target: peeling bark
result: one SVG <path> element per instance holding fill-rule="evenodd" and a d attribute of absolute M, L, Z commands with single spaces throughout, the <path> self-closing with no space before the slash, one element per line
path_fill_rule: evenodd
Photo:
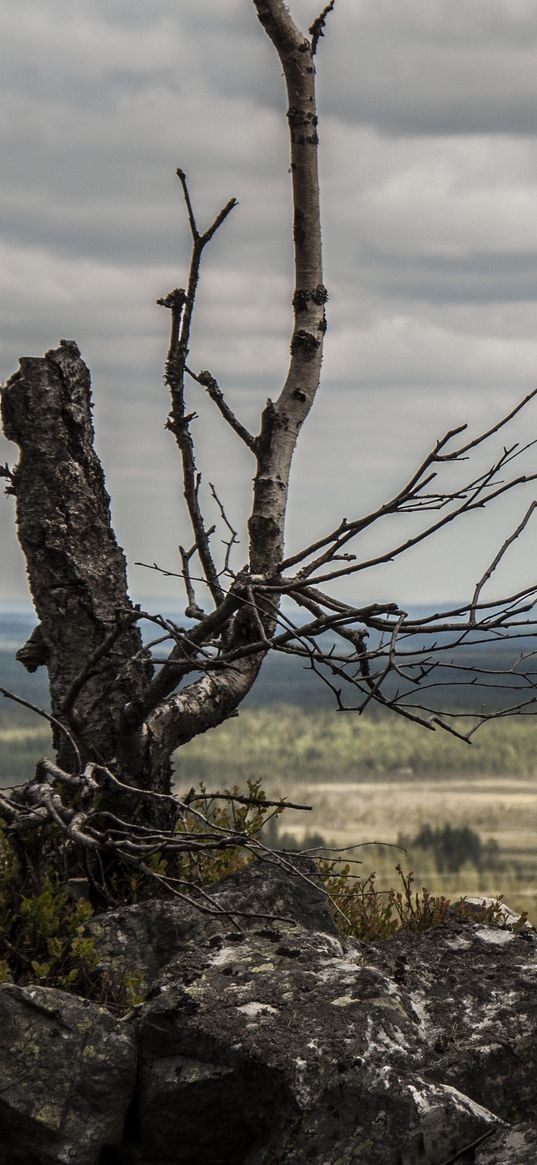
<path fill-rule="evenodd" d="M 160 704 L 146 720 L 146 726 L 150 735 L 152 756 L 157 764 L 175 750 L 195 737 L 229 719 L 250 690 L 257 677 L 263 657 L 259 655 L 252 655 L 224 669 L 222 673 L 208 674 Z"/>

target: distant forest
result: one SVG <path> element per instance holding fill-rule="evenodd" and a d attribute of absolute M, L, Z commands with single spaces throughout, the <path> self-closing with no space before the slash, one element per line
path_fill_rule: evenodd
<path fill-rule="evenodd" d="M 472 650 L 467 646 L 464 650 L 464 671 L 457 674 L 457 684 L 453 687 L 453 673 L 439 669 L 436 674 L 434 690 L 426 691 L 427 702 L 465 711 L 493 710 L 509 688 L 513 690 L 513 704 L 517 696 L 516 662 L 524 648 L 524 640 L 517 640 L 507 644 L 500 641 Z M 258 707 L 282 703 L 301 707 L 305 709 L 326 708 L 335 705 L 335 697 L 324 682 L 298 659 L 272 652 L 265 661 L 258 681 L 245 701 L 245 706 Z M 0 685 L 41 706 L 48 706 L 48 694 L 45 669 L 41 669 L 30 675 L 15 658 L 16 646 L 22 646 L 31 631 L 31 624 L 25 619 L 10 619 L 9 648 L 0 645 Z M 346 704 L 357 704 L 359 695 L 349 683 L 342 693 Z M 537 679 L 537 657 L 535 662 L 526 660 L 524 664 L 525 670 L 535 670 Z M 446 653 L 446 662 L 457 661 L 457 652 Z M 449 676 L 452 683 L 449 692 L 444 684 Z M 6 640 L 4 621 L 0 616 L 0 624 L 4 623 L 4 644 Z M 487 673 L 478 675 L 477 668 Z"/>

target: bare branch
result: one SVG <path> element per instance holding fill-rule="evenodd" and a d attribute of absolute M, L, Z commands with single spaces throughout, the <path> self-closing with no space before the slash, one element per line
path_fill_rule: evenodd
<path fill-rule="evenodd" d="M 155 755 L 170 756 L 174 750 L 194 737 L 228 719 L 244 698 L 254 683 L 261 665 L 261 658 L 258 651 L 242 658 L 236 665 L 228 665 L 214 678 L 208 674 L 157 705 L 146 717 L 145 721 L 152 740 Z"/>
<path fill-rule="evenodd" d="M 93 452 L 88 373 L 74 344 L 64 343 L 42 361 L 25 363 L 2 395 L 6 435 L 18 442 L 24 455 L 15 471 L 0 469 L 17 498 L 19 523 L 43 631 L 36 632 L 18 655 L 30 668 L 46 663 L 51 681 L 52 715 L 1 689 L 1 693 L 46 717 L 55 730 L 56 764 L 45 759 L 38 764 L 35 778 L 9 799 L 0 793 L 0 810 L 23 845 L 23 829 L 42 830 L 67 866 L 78 853 L 106 887 L 107 872 L 122 864 L 157 879 L 161 888 L 186 899 L 179 858 L 241 847 L 261 860 L 286 862 L 244 831 L 212 820 L 210 800 L 226 800 L 237 825 L 236 803 L 276 811 L 287 804 L 230 793 L 187 795 L 182 803 L 171 796 L 171 755 L 177 747 L 235 715 L 270 650 L 298 660 L 328 688 L 339 710 L 362 713 L 374 704 L 434 731 L 441 728 L 468 743 L 479 725 L 496 715 L 533 714 L 537 709 L 537 584 L 507 596 L 501 603 L 484 603 L 481 594 L 509 548 L 525 532 L 536 501 L 501 546 L 466 604 L 423 616 L 409 614 L 396 602 L 352 604 L 326 592 L 323 584 L 393 561 L 458 520 L 537 479 L 527 455 L 535 442 L 501 444 L 482 470 L 480 453 L 537 395 L 537 388 L 488 429 L 469 440 L 466 424 L 454 427 L 437 440 L 400 489 L 370 512 L 345 519 L 300 551 L 284 556 L 286 510 L 293 451 L 318 389 L 326 324 L 319 205 L 315 55 L 335 0 L 328 1 L 306 35 L 294 24 L 284 0 L 252 0 L 259 19 L 277 51 L 287 87 L 293 210 L 294 283 L 289 367 L 283 385 L 277 385 L 263 409 L 255 437 L 238 419 L 211 373 L 189 369 L 189 348 L 203 253 L 237 203 L 229 199 L 204 232 L 200 231 L 184 170 L 176 170 L 192 244 L 186 288 L 175 288 L 157 302 L 172 313 L 164 378 L 170 393 L 169 427 L 180 455 L 183 494 L 193 535 L 179 548 L 181 571 L 155 570 L 184 584 L 191 627 L 133 608 L 127 594 L 124 558 L 113 535 L 101 468 Z M 235 574 L 232 553 L 240 540 L 211 481 L 205 494 L 196 463 L 193 413 L 186 395 L 186 375 L 204 389 L 226 423 L 257 459 L 248 525 L 248 564 Z M 472 712 L 459 721 L 453 711 L 440 711 L 469 681 L 475 695 Z M 388 536 L 372 553 L 359 545 L 360 536 L 388 517 L 397 519 L 378 528 Z M 138 622 L 146 618 L 164 633 L 144 646 Z M 167 874 L 150 872 L 155 854 L 176 863 Z M 206 522 L 204 499 L 217 506 L 216 526 Z M 207 615 L 202 608 L 200 585 L 209 589 L 213 607 Z M 160 643 L 166 644 L 155 674 L 149 653 Z M 497 664 L 483 653 L 492 642 L 503 650 Z M 65 464 L 73 480 L 74 502 L 65 486 Z M 202 908 L 214 909 L 201 890 Z M 218 527 L 224 551 L 213 537 Z"/>
<path fill-rule="evenodd" d="M 230 523 L 223 505 L 216 491 L 214 484 L 209 481 L 209 486 L 214 500 L 218 506 L 222 520 L 227 527 L 230 535 L 229 539 L 223 540 L 226 550 L 224 564 L 222 574 L 228 574 L 230 567 L 230 559 L 233 546 L 239 544 L 237 532 Z"/>
<path fill-rule="evenodd" d="M 360 562 L 315 576 L 314 581 L 317 585 L 321 583 L 360 572 L 393 560 L 430 537 L 439 530 L 446 526 L 465 513 L 469 513 L 482 508 L 493 500 L 521 485 L 537 480 L 537 472 L 519 477 L 491 489 L 487 496 L 483 497 L 483 486 L 479 486 L 471 497 L 467 498 L 452 510 L 425 528 L 416 535 L 409 538 L 384 553 Z M 310 571 L 304 570 L 293 580 L 286 582 L 284 590 L 288 591 L 302 587 L 302 579 L 309 577 Z M 383 508 L 383 515 L 388 511 Z"/>
<path fill-rule="evenodd" d="M 537 507 L 537 501 L 533 501 L 519 525 L 505 541 L 498 551 L 492 562 L 476 585 L 472 601 L 471 622 L 475 625 L 475 610 L 482 590 L 487 581 L 489 580 L 496 569 L 507 550 L 519 537 L 525 528 L 532 514 Z"/>
<path fill-rule="evenodd" d="M 183 491 L 205 577 L 215 603 L 219 603 L 222 597 L 216 569 L 209 546 L 209 536 L 199 503 L 199 477 L 195 461 L 194 446 L 190 430 L 190 423 L 196 414 L 186 414 L 184 394 L 184 364 L 181 353 L 181 316 L 185 304 L 177 297 L 171 305 L 172 317 L 170 345 L 165 371 L 165 379 L 171 393 L 172 405 L 171 413 L 166 425 L 174 434 L 181 456 L 183 471 Z M 167 307 L 166 301 L 160 301 Z"/>
<path fill-rule="evenodd" d="M 191 232 L 194 244 L 200 244 L 202 249 L 209 242 L 228 216 L 238 203 L 235 198 L 231 198 L 216 216 L 212 223 L 203 234 L 198 231 L 189 192 L 185 173 L 181 168 L 177 168 L 176 173 L 182 188 L 187 210 Z"/>
<path fill-rule="evenodd" d="M 185 365 L 185 370 L 189 376 L 206 389 L 208 396 L 217 406 L 221 414 L 229 425 L 252 452 L 256 452 L 257 444 L 255 439 L 237 418 L 225 400 L 224 396 L 215 378 L 207 371 L 200 371 L 197 375 Z"/>
<path fill-rule="evenodd" d="M 311 45 L 312 58 L 316 55 L 319 39 L 324 36 L 324 31 L 328 14 L 334 10 L 335 0 L 330 0 L 318 17 L 314 21 L 308 30 L 312 38 Z"/>
<path fill-rule="evenodd" d="M 187 183 L 186 174 L 181 168 L 177 168 L 176 173 L 182 188 L 188 215 L 191 232 L 194 244 L 201 244 L 201 250 L 210 241 L 231 211 L 237 204 L 237 200 L 232 197 L 217 215 L 208 229 L 202 235 L 198 230 L 194 214 Z"/>
<path fill-rule="evenodd" d="M 190 334 L 203 250 L 236 205 L 236 199 L 230 199 L 203 234 L 199 232 L 194 215 L 186 178 L 184 171 L 178 168 L 177 173 L 185 200 L 193 242 L 187 290 L 178 289 L 158 302 L 172 311 L 170 346 L 165 368 L 165 379 L 171 394 L 171 412 L 166 425 L 174 435 L 181 457 L 183 472 L 183 489 L 195 539 L 207 584 L 216 606 L 223 600 L 216 569 L 209 546 L 209 535 L 206 529 L 196 487 L 197 475 L 193 441 L 189 427 L 195 415 L 187 413 L 185 403 L 185 385 L 184 381 L 189 348 Z"/>
<path fill-rule="evenodd" d="M 201 793 L 197 793 L 192 789 L 184 799 L 184 804 L 190 806 L 199 800 L 208 801 L 223 800 L 249 806 L 265 808 L 293 809 L 305 811 L 311 811 L 313 806 L 290 802 L 286 799 L 267 799 L 254 796 L 244 795 L 228 792 L 215 792 L 205 791 Z"/>
<path fill-rule="evenodd" d="M 391 498 L 369 514 L 352 521 L 345 518 L 328 534 L 297 553 L 284 559 L 280 568 L 283 572 L 324 548 L 323 553 L 301 570 L 300 577 L 309 577 L 313 572 L 334 559 L 345 544 L 384 517 L 422 509 L 442 509 L 457 501 L 468 502 L 468 494 L 474 493 L 473 504 L 462 505 L 455 509 L 438 524 L 430 527 L 421 537 L 426 537 L 436 529 L 457 517 L 463 509 L 476 508 L 485 501 L 484 495 L 495 475 L 511 461 L 529 448 L 532 442 L 523 447 L 517 445 L 504 450 L 498 461 L 486 471 L 457 489 L 451 489 L 426 496 L 423 491 L 438 474 L 431 469 L 435 464 L 452 463 L 463 460 L 467 452 L 481 445 L 498 432 L 536 396 L 536 389 L 507 414 L 487 430 L 465 445 L 446 453 L 442 452 L 456 436 L 468 427 L 463 425 L 451 429 L 439 439 L 403 487 Z M 527 475 L 502 485 L 499 492 L 505 492 L 527 481 L 534 480 L 535 475 Z M 487 502 L 499 494 L 497 490 L 487 495 Z M 382 561 L 389 561 L 392 554 L 391 550 Z"/>
<path fill-rule="evenodd" d="M 189 618 L 196 619 L 200 619 L 204 618 L 205 612 L 197 603 L 194 589 L 190 574 L 190 561 L 198 549 L 197 544 L 196 544 L 187 552 L 180 544 L 179 549 L 183 570 L 182 572 L 187 596 L 187 607 L 184 614 Z M 206 532 L 208 537 L 214 530 L 214 526 Z"/>
<path fill-rule="evenodd" d="M 144 692 L 142 699 L 127 706 L 124 711 L 128 724 L 140 724 L 177 685 L 181 678 L 196 669 L 198 649 L 225 630 L 231 618 L 241 605 L 241 588 L 244 580 L 240 574 L 233 587 L 224 597 L 220 606 L 201 620 L 196 627 L 189 630 L 188 635 L 183 632 L 178 636 L 177 641 L 159 675 L 155 676 Z"/>

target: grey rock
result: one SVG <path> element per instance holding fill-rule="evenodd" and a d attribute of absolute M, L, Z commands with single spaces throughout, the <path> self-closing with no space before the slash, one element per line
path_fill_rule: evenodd
<path fill-rule="evenodd" d="M 43 989 L 3 988 L 0 1021 L 9 1060 L 0 1058 L 0 1114 L 9 1165 L 50 1165 L 72 1161 L 85 1165 L 360 1165 L 536 1165 L 537 1156 L 537 936 L 533 933 L 454 919 L 423 934 L 403 932 L 375 945 L 340 941 L 311 863 L 303 864 L 301 878 L 261 862 L 210 889 L 221 914 L 202 914 L 183 903 L 145 903 L 102 917 L 92 927 L 101 958 L 115 976 L 138 969 L 150 986 L 148 999 L 121 1022 L 91 1004 Z M 138 1074 L 134 1083 L 133 1035 L 138 1047 Z"/>
<path fill-rule="evenodd" d="M 195 952 L 188 948 L 164 970 L 161 992 L 142 1010 L 138 1024 L 140 1059 L 138 1118 L 125 1159 L 131 1165 L 219 1165 L 227 1160 L 248 1165 L 307 1165 L 419 1165 L 439 1165 L 503 1122 L 495 1107 L 476 1097 L 474 1049 L 487 1053 L 478 1040 L 469 1053 L 461 1046 L 459 1071 L 437 1069 L 445 1054 L 442 1038 L 452 1027 L 451 1009 L 438 1015 L 441 991 L 431 991 L 435 958 L 451 963 L 450 931 L 438 932 L 426 951 L 432 974 L 424 963 L 424 935 L 376 947 L 348 946 L 346 950 L 332 935 L 294 930 L 283 924 L 269 936 L 253 930 L 241 939 L 234 933 Z M 486 964 L 491 951 L 476 933 L 470 943 L 473 967 L 480 948 Z M 485 994 L 466 1001 L 468 1022 L 489 1002 Z M 403 958 L 408 969 L 409 983 L 400 982 Z"/>
<path fill-rule="evenodd" d="M 352 1165 L 441 1165 L 482 1144 L 483 1163 L 498 1143 L 498 1164 L 520 1165 L 519 1136 L 507 1140 L 508 1125 L 535 1120 L 537 1103 L 537 936 L 471 922 L 450 924 L 419 935 L 404 932 L 378 945 L 341 944 L 334 935 L 281 923 L 237 933 L 211 933 L 190 942 L 160 973 L 160 991 L 141 1011 L 138 1024 L 140 1059 L 138 1119 L 125 1150 L 128 1165 L 216 1165 L 227 1160 L 246 1165 Z"/>
<path fill-rule="evenodd" d="M 208 888 L 204 895 L 193 887 L 192 896 L 198 898 L 199 909 L 180 900 L 146 901 L 99 916 L 88 925 L 88 933 L 93 937 L 100 967 L 105 970 L 118 989 L 125 974 L 136 975 L 142 989 L 150 990 L 165 965 L 189 943 L 195 943 L 233 929 L 237 931 L 258 928 L 264 922 L 269 929 L 274 919 L 287 918 L 306 930 L 317 929 L 336 935 L 337 931 L 329 904 L 318 877 L 316 865 L 310 858 L 294 859 L 303 876 L 293 875 L 272 860 L 257 861 Z"/>
<path fill-rule="evenodd" d="M 105 1147 L 119 1146 L 136 1077 L 136 1047 L 134 1033 L 99 1006 L 61 991 L 39 986 L 28 988 L 7 984 L 0 987 L 0 1162 L 12 1165 L 97 1165 Z"/>
<path fill-rule="evenodd" d="M 525 1124 L 521 1124 L 503 1130 L 491 1137 L 487 1137 L 475 1150 L 475 1160 L 474 1165 L 534 1165 L 537 1161 L 537 1127 Z"/>

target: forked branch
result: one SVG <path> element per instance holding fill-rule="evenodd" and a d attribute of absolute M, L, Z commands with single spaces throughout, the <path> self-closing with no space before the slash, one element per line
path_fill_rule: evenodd
<path fill-rule="evenodd" d="M 222 594 L 217 571 L 210 547 L 210 534 L 206 527 L 199 499 L 199 484 L 191 426 L 196 413 L 187 413 L 185 401 L 185 376 L 189 347 L 192 320 L 203 252 L 207 245 L 236 205 L 234 197 L 228 201 L 204 233 L 199 233 L 184 171 L 178 168 L 177 173 L 185 200 L 192 238 L 192 247 L 187 290 L 176 289 L 157 302 L 171 310 L 171 332 L 169 349 L 165 367 L 165 381 L 169 388 L 171 399 L 171 408 L 167 426 L 174 434 L 181 458 L 183 474 L 183 490 L 196 545 L 206 582 L 215 604 L 221 603 Z"/>

